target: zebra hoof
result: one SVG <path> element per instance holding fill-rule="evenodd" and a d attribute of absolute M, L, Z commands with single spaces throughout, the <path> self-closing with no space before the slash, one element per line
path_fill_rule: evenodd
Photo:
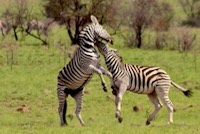
<path fill-rule="evenodd" d="M 61 123 L 60 126 L 62 127 L 67 126 L 67 123 Z"/>
<path fill-rule="evenodd" d="M 147 120 L 146 123 L 147 126 L 150 125 L 150 121 Z"/>
<path fill-rule="evenodd" d="M 112 94 L 116 96 L 117 94 L 116 90 L 112 90 Z"/>
<path fill-rule="evenodd" d="M 107 88 L 105 87 L 103 88 L 104 92 L 107 92 Z"/>
<path fill-rule="evenodd" d="M 86 126 L 85 123 L 81 123 L 81 126 L 85 127 Z"/>
<path fill-rule="evenodd" d="M 123 119 L 122 117 L 118 117 L 119 124 L 120 123 L 124 120 Z"/>

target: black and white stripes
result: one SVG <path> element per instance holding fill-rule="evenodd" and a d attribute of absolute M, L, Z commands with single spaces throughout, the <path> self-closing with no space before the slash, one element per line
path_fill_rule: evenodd
<path fill-rule="evenodd" d="M 85 124 L 82 119 L 80 112 L 82 107 L 82 103 L 83 89 L 85 85 L 91 78 L 93 73 L 97 73 L 100 77 L 101 81 L 104 91 L 106 91 L 105 81 L 104 80 L 102 74 L 106 74 L 107 75 L 111 78 L 112 76 L 110 72 L 106 70 L 100 65 L 99 56 L 97 52 L 94 47 L 94 42 L 99 38 L 112 42 L 112 40 L 110 36 L 104 28 L 98 23 L 97 19 L 93 16 L 91 16 L 92 23 L 85 27 L 81 32 L 79 38 L 79 47 L 70 62 L 60 71 L 58 76 L 57 93 L 59 102 L 59 106 L 58 110 L 60 118 L 60 121 L 61 125 L 67 124 L 65 117 L 66 113 L 67 105 L 66 99 L 70 94 L 76 101 L 76 115 L 82 125 L 84 125 Z"/>
<path fill-rule="evenodd" d="M 105 45 L 101 42 L 96 42 L 97 46 L 101 54 L 103 54 L 105 59 L 106 64 L 108 69 L 112 74 L 113 75 L 112 84 L 113 93 L 116 97 L 115 96 L 116 112 L 116 116 L 120 122 L 122 121 L 121 112 L 121 103 L 123 95 L 127 89 L 128 90 L 136 93 L 143 94 L 147 94 L 151 102 L 154 104 L 155 108 L 154 110 L 148 118 L 146 122 L 146 126 L 147 124 L 148 126 L 160 109 L 161 109 L 162 105 L 158 98 L 159 97 L 166 105 L 168 109 L 169 113 L 168 122 L 169 124 L 173 122 L 173 105 L 170 100 L 168 96 L 169 90 L 171 85 L 172 85 L 181 91 L 187 96 L 191 96 L 191 91 L 185 89 L 181 87 L 175 83 L 170 79 L 170 77 L 165 71 L 158 67 L 140 66 L 123 63 L 122 60 L 117 51 L 112 49 Z"/>

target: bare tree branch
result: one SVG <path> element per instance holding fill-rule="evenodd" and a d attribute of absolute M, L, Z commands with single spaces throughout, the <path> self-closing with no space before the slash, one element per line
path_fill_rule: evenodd
<path fill-rule="evenodd" d="M 117 0 L 109 0 L 111 1 L 105 0 L 90 0 L 86 1 L 74 0 L 46 0 L 47 4 L 44 6 L 47 18 L 48 17 L 52 17 L 61 22 L 65 25 L 67 32 L 72 44 L 77 44 L 78 42 L 78 36 L 84 25 L 90 22 L 90 18 L 89 18 L 91 14 L 95 15 L 99 20 L 99 21 L 103 23 L 107 23 L 109 22 L 112 26 L 112 22 L 116 22 L 114 21 L 109 21 L 110 19 L 114 20 L 114 15 L 118 9 L 116 5 L 113 3 Z"/>

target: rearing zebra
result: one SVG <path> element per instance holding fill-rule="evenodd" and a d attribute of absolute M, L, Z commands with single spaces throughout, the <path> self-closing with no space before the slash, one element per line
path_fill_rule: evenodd
<path fill-rule="evenodd" d="M 105 84 L 105 82 L 102 76 L 102 74 L 106 74 L 107 75 L 111 78 L 112 77 L 111 73 L 103 68 L 100 64 L 99 60 L 99 56 L 97 52 L 94 47 L 94 42 L 100 38 L 105 40 L 111 43 L 112 45 L 112 39 L 108 32 L 98 23 L 97 19 L 93 16 L 91 16 L 92 23 L 86 26 L 81 32 L 79 36 L 79 46 L 80 46 L 76 51 L 73 58 L 71 60 L 59 73 L 58 77 L 57 92 L 59 102 L 59 106 L 58 110 L 60 117 L 60 124 L 63 125 L 67 124 L 65 117 L 66 116 L 67 104 L 66 98 L 70 95 L 76 100 L 76 109 L 75 113 L 81 124 L 82 125 L 84 125 L 84 121 L 82 119 L 80 112 L 82 107 L 82 103 L 83 89 L 85 85 L 91 78 L 93 73 L 97 73 L 100 77 L 104 91 L 107 91 Z"/>
<path fill-rule="evenodd" d="M 168 117 L 168 122 L 169 124 L 173 123 L 173 109 L 174 107 L 168 96 L 169 90 L 171 85 L 172 85 L 180 91 L 181 91 L 187 96 L 192 96 L 191 91 L 183 88 L 178 85 L 171 80 L 170 77 L 165 71 L 158 67 L 140 66 L 128 64 L 122 62 L 122 58 L 118 55 L 117 51 L 107 46 L 100 42 L 97 42 L 96 44 L 100 52 L 100 53 L 104 55 L 105 60 L 108 70 L 112 73 L 113 77 L 112 85 L 113 93 L 115 96 L 116 113 L 116 117 L 117 117 L 119 122 L 122 122 L 121 111 L 121 104 L 122 98 L 126 90 L 141 94 L 147 94 L 147 95 L 152 103 L 154 104 L 155 108 L 153 112 L 151 113 L 146 122 L 146 125 L 149 125 L 150 123 L 161 108 L 163 104 L 159 101 L 158 97 L 165 103 L 168 109 L 169 114 Z"/>

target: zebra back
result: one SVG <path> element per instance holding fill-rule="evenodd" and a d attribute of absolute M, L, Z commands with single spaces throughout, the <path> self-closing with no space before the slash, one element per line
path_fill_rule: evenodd
<path fill-rule="evenodd" d="M 102 42 L 97 42 L 97 46 L 100 52 L 100 53 L 104 55 L 105 60 L 108 70 L 112 73 L 114 81 L 126 79 L 126 83 L 128 87 L 128 90 L 130 90 L 137 93 L 149 93 L 153 91 L 155 86 L 169 86 L 171 85 L 171 81 L 169 75 L 163 70 L 159 67 L 143 66 L 134 65 L 125 63 L 122 62 L 122 58 L 119 55 L 117 51 L 112 49 L 105 45 L 104 46 Z"/>

